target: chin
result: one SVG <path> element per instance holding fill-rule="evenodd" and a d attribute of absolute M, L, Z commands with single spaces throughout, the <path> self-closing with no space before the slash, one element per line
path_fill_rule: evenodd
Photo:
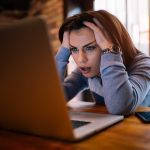
<path fill-rule="evenodd" d="M 97 75 L 93 74 L 83 74 L 83 76 L 87 78 L 91 78 Z"/>

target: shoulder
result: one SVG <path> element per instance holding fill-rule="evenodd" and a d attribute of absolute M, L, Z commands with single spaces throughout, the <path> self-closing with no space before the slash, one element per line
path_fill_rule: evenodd
<path fill-rule="evenodd" d="M 139 52 L 135 57 L 132 63 L 129 68 L 129 72 L 131 72 L 135 70 L 138 71 L 148 71 L 150 75 L 150 57 L 147 55 L 141 52 Z"/>
<path fill-rule="evenodd" d="M 135 57 L 131 66 L 134 65 L 132 66 L 137 65 L 150 65 L 150 57 L 147 55 L 141 52 L 139 52 Z"/>

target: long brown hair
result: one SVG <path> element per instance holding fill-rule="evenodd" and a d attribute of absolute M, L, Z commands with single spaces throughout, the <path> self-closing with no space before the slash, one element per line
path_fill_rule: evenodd
<path fill-rule="evenodd" d="M 87 21 L 91 22 L 95 24 L 95 23 L 92 18 L 96 18 L 104 28 L 111 39 L 114 45 L 116 45 L 120 47 L 122 51 L 123 60 L 126 67 L 127 68 L 129 67 L 138 51 L 135 47 L 129 34 L 123 25 L 115 16 L 108 12 L 104 10 L 101 10 L 97 11 L 90 11 L 75 15 L 66 19 L 60 28 L 59 33 L 59 39 L 61 43 L 63 39 L 63 35 L 65 31 L 69 31 L 69 32 L 73 30 L 78 30 L 78 29 L 86 27 L 83 23 L 83 21 Z"/>

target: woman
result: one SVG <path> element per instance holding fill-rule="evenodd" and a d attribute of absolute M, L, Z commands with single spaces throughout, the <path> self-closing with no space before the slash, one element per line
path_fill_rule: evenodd
<path fill-rule="evenodd" d="M 66 96 L 69 100 L 74 97 L 77 93 L 86 88 L 89 88 L 98 104 L 104 102 L 109 112 L 113 114 L 118 114 L 127 115 L 133 112 L 136 108 L 136 107 L 145 103 L 150 103 L 150 101 L 146 100 L 146 96 L 150 89 L 150 58 L 136 49 L 128 33 L 124 27 L 118 19 L 107 11 L 101 10 L 99 11 L 93 11 L 87 12 L 80 14 L 67 18 L 60 28 L 59 33 L 59 38 L 61 42 L 61 46 L 56 56 L 57 65 L 61 76 L 66 94 Z M 77 65 L 77 69 L 72 72 L 72 74 L 66 77 L 64 76 L 70 54 L 74 60 Z"/>

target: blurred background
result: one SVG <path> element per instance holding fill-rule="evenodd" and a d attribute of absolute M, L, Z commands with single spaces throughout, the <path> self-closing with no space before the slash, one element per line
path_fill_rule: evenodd
<path fill-rule="evenodd" d="M 0 14 L 11 14 L 13 9 L 13 14 L 21 13 L 20 14 L 20 18 L 26 15 L 27 16 L 31 16 L 44 15 L 48 24 L 49 30 L 50 35 L 51 33 L 51 39 L 54 51 L 55 52 L 56 52 L 60 44 L 58 40 L 58 38 L 57 34 L 60 26 L 66 17 L 89 10 L 98 10 L 103 9 L 107 10 L 118 17 L 127 29 L 135 44 L 137 48 L 141 50 L 143 52 L 149 55 L 150 47 L 150 29 L 149 31 L 150 25 L 150 1 L 148 0 L 0 0 Z M 3 21 L 1 20 L 0 20 L 1 23 Z"/>
<path fill-rule="evenodd" d="M 83 12 L 83 11 L 104 9 L 110 12 L 119 18 L 126 28 L 131 36 L 136 47 L 141 51 L 150 56 L 150 0 L 0 0 L 0 18 L 0 23 L 7 19 L 2 17 L 4 15 L 10 18 L 21 19 L 25 17 L 33 17 L 39 15 L 44 15 L 48 26 L 48 31 L 50 35 L 51 43 L 53 50 L 55 55 L 60 45 L 58 38 L 58 31 L 60 26 L 63 22 L 66 17 Z M 78 99 L 85 99 L 90 96 L 90 92 L 85 91 L 77 96 Z M 68 75 L 76 66 L 72 58 L 70 58 L 70 62 L 68 66 Z"/>

